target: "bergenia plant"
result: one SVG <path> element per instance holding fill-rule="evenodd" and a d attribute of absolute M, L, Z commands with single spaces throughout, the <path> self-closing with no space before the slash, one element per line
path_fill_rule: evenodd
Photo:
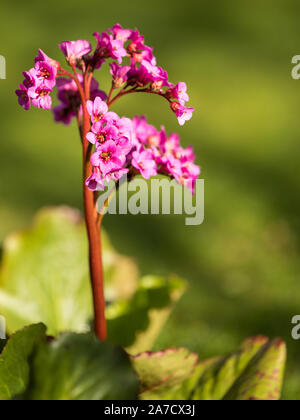
<path fill-rule="evenodd" d="M 118 100 L 127 95 L 137 93 L 155 94 L 165 99 L 176 116 L 180 125 L 191 119 L 194 109 L 185 105 L 189 100 L 186 84 L 182 82 L 175 84 L 170 82 L 167 72 L 157 64 L 152 48 L 146 45 L 143 37 L 138 30 L 125 29 L 117 23 L 113 28 L 101 33 L 94 33 L 97 43 L 94 50 L 88 40 L 68 41 L 62 42 L 59 47 L 71 69 L 66 71 L 58 61 L 50 58 L 40 49 L 36 58 L 34 67 L 23 74 L 25 79 L 16 92 L 20 105 L 29 111 L 31 105 L 48 110 L 52 108 L 52 92 L 56 86 L 59 103 L 53 110 L 55 121 L 70 124 L 74 117 L 77 121 L 82 142 L 83 158 L 83 177 L 85 218 L 89 242 L 90 260 L 90 273 L 92 286 L 95 317 L 95 333 L 100 340 L 105 340 L 107 336 L 105 314 L 105 304 L 101 247 L 101 232 L 102 214 L 97 211 L 97 199 L 100 191 L 104 191 L 109 180 L 113 180 L 117 182 L 126 174 L 131 181 L 137 173 L 146 179 L 161 174 L 173 178 L 193 192 L 195 183 L 200 173 L 200 168 L 194 163 L 195 157 L 192 146 L 186 149 L 181 147 L 179 136 L 175 134 L 168 135 L 163 127 L 159 130 L 149 124 L 144 116 L 137 116 L 132 119 L 121 117 L 111 110 Z M 101 68 L 105 62 L 109 62 L 112 84 L 108 94 L 99 89 L 99 85 L 94 76 L 95 71 Z"/>

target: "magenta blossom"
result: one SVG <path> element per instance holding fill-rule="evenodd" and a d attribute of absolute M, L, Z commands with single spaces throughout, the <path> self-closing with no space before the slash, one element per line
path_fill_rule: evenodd
<path fill-rule="evenodd" d="M 91 175 L 86 181 L 86 186 L 92 191 L 101 191 L 105 189 L 105 185 L 101 175 L 101 172 L 99 167 L 94 167 Z"/>
<path fill-rule="evenodd" d="M 103 119 L 104 117 L 108 112 L 108 108 L 107 104 L 103 101 L 102 101 L 100 97 L 96 97 L 94 101 L 95 102 L 89 101 L 87 103 L 87 109 L 91 118 L 93 123 L 95 123 Z"/>
<path fill-rule="evenodd" d="M 121 88 L 124 83 L 128 80 L 128 73 L 132 67 L 128 66 L 120 66 L 116 63 L 112 63 L 110 66 L 111 70 L 110 69 L 111 74 L 113 77 L 113 86 L 116 90 L 117 89 Z"/>
<path fill-rule="evenodd" d="M 57 70 L 60 66 L 60 64 L 56 61 L 49 57 L 40 49 L 38 51 L 38 55 L 35 59 L 35 63 L 39 62 L 40 61 L 45 61 L 53 67 L 55 67 Z"/>
<path fill-rule="evenodd" d="M 92 47 L 90 43 L 86 40 L 79 40 L 77 41 L 66 41 L 59 44 L 59 47 L 63 53 L 66 57 L 67 61 L 72 65 L 76 64 L 77 60 L 79 60 L 84 56 L 88 54 L 92 51 Z"/>
<path fill-rule="evenodd" d="M 74 117 L 76 117 L 76 113 L 72 108 L 68 107 L 66 107 L 62 102 L 60 105 L 56 106 L 53 110 L 54 116 L 54 120 L 57 122 L 61 122 L 66 125 L 69 125 Z"/>
<path fill-rule="evenodd" d="M 64 70 L 58 62 L 49 57 L 40 49 L 35 61 L 35 67 L 23 74 L 25 79 L 16 92 L 19 104 L 27 110 L 32 106 L 50 110 L 52 104 L 51 93 L 56 86 L 59 103 L 53 110 L 55 121 L 70 124 L 73 119 L 77 118 L 84 146 L 86 141 L 94 146 L 87 149 L 89 155 L 91 150 L 95 151 L 91 157 L 92 173 L 86 181 L 88 188 L 94 191 L 103 190 L 106 182 L 112 179 L 118 181 L 123 175 L 128 173 L 131 180 L 137 172 L 147 179 L 158 174 L 173 178 L 193 191 L 196 180 L 200 173 L 200 169 L 195 163 L 195 155 L 191 147 L 185 148 L 181 147 L 178 134 L 167 135 L 163 126 L 159 131 L 147 122 L 146 117 L 122 118 L 110 109 L 115 101 L 130 93 L 141 92 L 158 95 L 167 99 L 181 126 L 192 117 L 194 108 L 184 106 L 189 99 L 186 83 L 182 82 L 175 84 L 170 82 L 167 72 L 157 64 L 152 48 L 145 44 L 144 36 L 137 30 L 123 28 L 119 23 L 104 32 L 94 34 L 97 40 L 96 48 L 93 53 L 91 44 L 85 40 L 63 42 L 58 45 L 72 68 L 72 72 Z M 99 89 L 99 85 L 92 74 L 107 60 L 111 60 L 110 71 L 112 78 L 112 85 L 109 95 Z M 121 65 L 124 57 L 128 58 L 129 65 Z M 82 111 L 85 102 L 89 116 Z M 74 71 L 75 65 L 79 66 L 77 71 Z M 89 133 L 86 128 L 90 126 Z"/>
<path fill-rule="evenodd" d="M 152 125 L 148 124 L 145 116 L 140 116 L 142 117 L 134 117 L 133 119 L 134 135 L 138 145 L 140 142 L 141 144 L 146 145 L 152 146 L 153 145 L 158 146 L 158 145 L 160 141 L 160 135 L 156 128 Z"/>
<path fill-rule="evenodd" d="M 124 42 L 128 41 L 132 35 L 133 31 L 130 29 L 125 29 L 119 24 L 115 24 L 112 29 L 108 29 L 108 32 L 111 32 L 114 37 L 116 40 L 120 40 Z"/>
<path fill-rule="evenodd" d="M 182 105 L 177 102 L 172 102 L 171 104 L 171 108 L 177 117 L 178 119 L 179 124 L 182 126 L 184 125 L 186 121 L 188 121 L 192 118 L 194 110 L 194 108 L 190 107 L 186 107 Z"/>
<path fill-rule="evenodd" d="M 128 46 L 127 49 L 128 54 L 132 57 L 132 60 L 133 64 L 136 63 L 140 63 L 144 60 L 151 62 L 151 64 L 155 65 L 156 61 L 153 55 L 153 48 L 149 47 L 144 44 L 144 36 L 140 35 L 139 31 L 135 30 L 137 31 L 132 31 L 132 36 L 131 34 L 130 41 L 131 41 Z"/>
<path fill-rule="evenodd" d="M 41 82 L 50 89 L 53 89 L 56 83 L 56 81 L 57 69 L 51 65 L 46 61 L 38 61 L 35 66 L 33 76 L 40 82 Z"/>
<path fill-rule="evenodd" d="M 119 181 L 124 175 L 128 174 L 129 170 L 128 168 L 122 168 L 111 172 L 106 176 L 106 181 L 109 182 L 111 180 L 115 181 Z"/>
<path fill-rule="evenodd" d="M 122 58 L 126 56 L 127 53 L 124 47 L 124 42 L 120 39 L 115 39 L 110 35 L 104 32 L 100 35 L 97 31 L 94 35 L 97 40 L 97 47 L 95 55 L 99 57 L 101 64 L 96 65 L 98 69 L 102 63 L 104 59 L 109 58 L 116 59 L 121 65 L 122 61 Z"/>
<path fill-rule="evenodd" d="M 141 67 L 147 75 L 149 82 L 160 83 L 160 87 L 165 86 L 170 86 L 170 84 L 168 81 L 168 76 L 167 72 L 160 67 L 156 66 L 145 60 L 143 60 L 141 64 Z"/>
<path fill-rule="evenodd" d="M 38 85 L 28 89 L 28 94 L 32 101 L 33 106 L 47 110 L 50 110 L 52 105 L 52 100 L 50 95 L 52 91 L 52 90 L 42 83 L 39 83 Z"/>
<path fill-rule="evenodd" d="M 104 125 L 102 121 L 97 121 L 92 127 L 92 131 L 87 134 L 87 138 L 89 142 L 97 146 L 102 146 L 105 142 L 113 140 L 116 140 L 118 137 L 118 131 L 117 127 L 112 124 L 108 124 Z"/>
<path fill-rule="evenodd" d="M 28 94 L 28 90 L 23 84 L 19 84 L 19 89 L 15 92 L 18 97 L 18 102 L 25 110 L 29 110 L 31 105 L 31 103 L 30 98 Z"/>
<path fill-rule="evenodd" d="M 179 179 L 183 174 L 182 167 L 182 163 L 172 155 L 169 155 L 166 159 L 166 166 L 167 170 L 175 179 Z"/>
<path fill-rule="evenodd" d="M 139 150 L 135 151 L 132 155 L 132 166 L 136 168 L 141 174 L 145 179 L 149 179 L 150 177 L 158 175 L 157 174 L 157 166 L 154 157 L 153 152 L 149 149 L 140 148 Z"/>
<path fill-rule="evenodd" d="M 31 70 L 27 72 L 23 72 L 24 79 L 23 83 L 24 87 L 28 89 L 34 86 L 35 86 L 36 82 L 36 73 L 35 69 L 31 69 Z"/>
<path fill-rule="evenodd" d="M 187 93 L 187 87 L 186 83 L 182 82 L 179 82 L 177 85 L 167 91 L 166 94 L 168 98 L 177 100 L 180 104 L 184 106 L 186 101 L 187 103 L 189 100 L 189 96 Z"/>
<path fill-rule="evenodd" d="M 118 148 L 113 141 L 108 141 L 92 155 L 91 160 L 93 167 L 99 167 L 102 174 L 104 176 L 108 175 L 111 172 L 121 169 L 124 163 L 124 156 L 121 148 Z"/>

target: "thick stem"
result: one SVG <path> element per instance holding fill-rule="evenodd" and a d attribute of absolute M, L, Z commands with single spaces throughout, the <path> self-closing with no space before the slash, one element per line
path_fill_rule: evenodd
<path fill-rule="evenodd" d="M 89 98 L 90 86 L 87 72 L 84 79 L 84 88 L 81 92 L 83 113 L 82 135 L 83 153 L 83 180 L 85 220 L 87 229 L 89 245 L 89 261 L 92 289 L 94 309 L 94 330 L 97 337 L 103 341 L 107 339 L 107 331 L 105 315 L 104 279 L 103 272 L 103 267 L 101 243 L 101 225 L 99 223 L 94 193 L 87 188 L 85 181 L 91 174 L 92 168 L 90 162 L 90 157 L 92 148 L 86 137 L 87 134 L 90 130 L 90 117 L 87 110 L 86 102 Z"/>

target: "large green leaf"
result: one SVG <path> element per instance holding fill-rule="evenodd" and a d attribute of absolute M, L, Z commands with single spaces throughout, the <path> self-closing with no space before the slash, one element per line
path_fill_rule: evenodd
<path fill-rule="evenodd" d="M 69 330 L 79 332 L 83 332 L 89 330 L 89 320 L 92 315 L 92 305 L 88 269 L 88 250 L 85 227 L 79 212 L 65 207 L 43 209 L 36 216 L 32 229 L 24 232 L 11 235 L 5 240 L 3 248 L 3 258 L 0 274 L 0 314 L 6 317 L 8 331 L 12 332 L 32 323 L 43 322 L 47 325 L 49 334 L 56 335 L 60 332 Z M 105 273 L 106 295 L 107 299 L 111 301 L 130 296 L 136 288 L 137 271 L 134 263 L 130 260 L 117 254 L 111 246 L 105 234 L 103 234 L 103 253 Z M 126 275 L 126 282 L 122 281 Z"/>
<path fill-rule="evenodd" d="M 28 384 L 30 371 L 29 359 L 37 345 L 45 340 L 46 336 L 45 334 L 46 330 L 45 326 L 42 323 L 37 325 L 33 325 L 17 332 L 11 336 L 0 356 L 0 400 L 9 400 L 24 392 Z"/>
<path fill-rule="evenodd" d="M 280 397 L 286 357 L 286 348 L 284 343 L 279 339 L 271 341 L 263 337 L 256 337 L 246 341 L 239 351 L 227 357 L 217 358 L 205 361 L 195 366 L 191 375 L 190 370 L 190 365 L 186 364 L 186 376 L 182 370 L 185 365 L 182 359 L 182 353 L 178 351 L 173 353 L 174 359 L 171 363 L 168 351 L 151 354 L 146 353 L 133 358 L 134 364 L 142 384 L 141 399 L 164 400 L 168 399 L 215 400 L 278 400 Z M 155 370 L 153 359 L 159 366 L 159 370 Z M 173 374 L 170 375 L 170 362 L 173 367 Z M 177 381 L 174 387 L 174 377 Z"/>
<path fill-rule="evenodd" d="M 127 400 L 136 399 L 138 394 L 138 380 L 128 356 L 123 350 L 108 343 L 101 342 L 89 334 L 80 334 L 68 333 L 62 335 L 58 339 L 40 346 L 32 363 L 31 380 L 27 392 L 23 395 L 23 399 L 32 400 Z"/>
<path fill-rule="evenodd" d="M 174 305 L 185 291 L 186 283 L 182 280 L 176 277 L 165 278 L 154 276 L 148 276 L 141 279 L 136 293 L 129 299 L 116 302 L 108 307 L 107 312 L 108 332 L 110 340 L 115 343 L 122 346 L 127 347 L 127 351 L 131 354 L 136 354 L 143 351 L 150 350 L 162 327 L 166 321 Z"/>
<path fill-rule="evenodd" d="M 78 211 L 64 207 L 43 209 L 38 213 L 30 230 L 12 235 L 5 240 L 3 248 L 3 259 L 0 271 L 0 315 L 6 316 L 8 332 L 13 332 L 31 323 L 44 322 L 47 326 L 49 334 L 55 336 L 59 333 L 67 331 L 82 332 L 89 331 L 92 314 L 92 305 L 88 266 L 88 247 L 85 226 Z M 109 337 L 116 344 L 129 347 L 128 351 L 133 354 L 150 349 L 175 304 L 185 290 L 185 282 L 174 277 L 167 279 L 149 276 L 144 278 L 138 283 L 138 271 L 136 265 L 132 260 L 118 254 L 110 244 L 107 236 L 103 232 L 103 256 L 105 272 L 105 293 L 108 304 L 107 310 Z"/>

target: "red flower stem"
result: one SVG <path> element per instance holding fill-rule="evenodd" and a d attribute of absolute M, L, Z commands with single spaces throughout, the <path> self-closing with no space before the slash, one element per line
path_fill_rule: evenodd
<path fill-rule="evenodd" d="M 114 90 L 115 90 L 113 85 L 113 83 L 109 93 L 107 101 L 107 104 L 109 104 L 111 100 Z"/>
<path fill-rule="evenodd" d="M 89 264 L 93 298 L 94 314 L 94 330 L 97 337 L 102 341 L 107 340 L 107 330 L 105 314 L 104 280 L 103 271 L 102 251 L 101 242 L 101 218 L 99 224 L 99 219 L 97 211 L 95 194 L 86 187 L 85 180 L 91 175 L 92 169 L 90 161 L 92 146 L 85 137 L 91 128 L 90 120 L 90 116 L 87 110 L 86 102 L 90 97 L 90 88 L 91 78 L 87 69 L 84 75 L 84 84 L 83 88 L 76 74 L 76 69 L 73 69 L 74 75 L 61 69 L 60 75 L 65 75 L 72 78 L 75 82 L 78 88 L 81 98 L 83 114 L 82 125 L 78 117 L 78 123 L 82 141 L 83 149 L 83 193 L 84 203 L 85 221 L 87 230 L 89 245 Z"/>

